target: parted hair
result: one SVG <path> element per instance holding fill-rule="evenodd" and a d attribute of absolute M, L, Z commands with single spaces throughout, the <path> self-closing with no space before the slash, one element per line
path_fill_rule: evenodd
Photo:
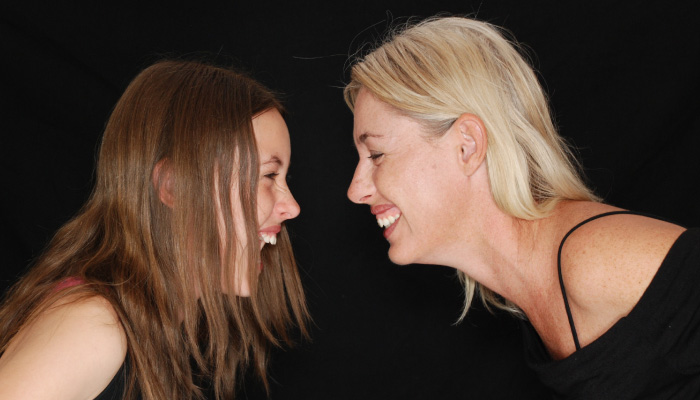
<path fill-rule="evenodd" d="M 366 90 L 401 113 L 419 121 L 429 135 L 443 135 L 459 116 L 465 113 L 474 114 L 482 120 L 487 130 L 487 150 L 486 161 L 490 185 L 495 202 L 502 211 L 518 219 L 533 220 L 548 216 L 558 202 L 565 199 L 599 201 L 584 183 L 579 173 L 580 167 L 567 144 L 555 129 L 545 95 L 532 68 L 520 52 L 516 42 L 507 39 L 504 31 L 488 23 L 464 17 L 434 17 L 392 32 L 377 48 L 356 60 L 351 69 L 351 80 L 344 89 L 345 101 L 352 110 L 360 89 Z M 518 313 L 517 308 L 460 272 L 466 294 L 465 307 L 461 318 L 465 317 L 475 293 L 479 292 L 484 303 Z"/>
<path fill-rule="evenodd" d="M 308 317 L 303 291 L 285 227 L 280 232 L 276 246 L 259 247 L 256 197 L 259 172 L 258 152 L 251 119 L 269 109 L 283 110 L 273 93 L 253 79 L 231 69 L 192 61 L 166 60 L 153 64 L 136 76 L 114 108 L 105 129 L 98 158 L 95 189 L 81 211 L 58 232 L 27 274 L 9 291 L 0 310 L 0 352 L 17 332 L 62 297 L 103 297 L 111 303 L 126 334 L 129 365 L 126 386 L 127 399 L 186 399 L 203 397 L 204 391 L 213 390 L 217 399 L 232 398 L 243 371 L 251 364 L 267 389 L 266 365 L 270 346 L 291 342 L 290 329 L 295 324 L 305 336 Z M 172 175 L 172 208 L 159 200 L 159 181 L 153 171 L 158 163 Z M 243 260 L 252 287 L 249 299 L 234 295 L 236 259 Z M 67 278 L 78 278 L 82 283 L 68 289 L 55 289 Z M 240 203 L 245 221 L 233 220 L 233 203 Z M 246 238 L 236 238 L 236 224 L 244 224 Z M 236 243 L 252 244 L 238 250 Z M 215 190 L 237 186 L 238 190 Z"/>

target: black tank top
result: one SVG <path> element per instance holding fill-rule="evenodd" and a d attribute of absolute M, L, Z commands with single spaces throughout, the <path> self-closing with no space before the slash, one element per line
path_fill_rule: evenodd
<path fill-rule="evenodd" d="M 594 341 L 561 360 L 553 360 L 532 325 L 526 321 L 522 322 L 527 361 L 543 383 L 552 390 L 554 399 L 616 399 L 700 399 L 700 229 L 692 228 L 682 233 L 670 249 L 648 287 L 630 313 L 616 322 L 611 328 Z M 612 214 L 606 213 L 583 222 L 572 229 L 571 232 L 591 220 Z M 573 320 L 568 311 L 572 334 L 576 337 Z"/>
<path fill-rule="evenodd" d="M 94 400 L 122 400 L 124 396 L 125 392 L 125 386 L 126 378 L 128 371 L 129 359 L 128 354 L 125 360 L 121 367 L 113 378 L 107 386 Z"/>

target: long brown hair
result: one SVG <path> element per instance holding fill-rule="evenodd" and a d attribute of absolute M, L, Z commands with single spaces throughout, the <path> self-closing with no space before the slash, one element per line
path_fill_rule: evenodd
<path fill-rule="evenodd" d="M 142 71 L 130 84 L 113 111 L 105 130 L 98 159 L 96 188 L 78 215 L 62 227 L 28 274 L 9 291 L 0 311 L 0 351 L 4 351 L 13 335 L 59 297 L 77 293 L 83 297 L 102 296 L 112 304 L 127 336 L 129 365 L 125 398 L 163 399 L 202 398 L 201 378 L 209 379 L 217 398 L 233 398 L 237 379 L 246 365 L 252 364 L 267 388 L 266 367 L 269 346 L 291 342 L 287 329 L 296 324 L 305 336 L 308 316 L 302 288 L 286 229 L 279 233 L 277 245 L 259 248 L 257 212 L 258 154 L 251 118 L 269 109 L 283 110 L 273 94 L 259 83 L 230 69 L 189 61 L 161 61 Z M 251 291 L 249 299 L 225 293 L 234 289 L 234 259 L 244 259 L 249 267 L 264 263 L 265 269 L 247 268 Z M 173 175 L 173 208 L 161 203 L 152 178 L 157 163 Z M 81 278 L 82 284 L 67 290 L 55 291 L 56 285 L 69 277 Z M 245 221 L 235 221 L 231 211 L 234 202 L 240 202 Z M 246 238 L 236 238 L 235 224 L 245 223 Z M 250 244 L 236 257 L 236 241 Z M 237 185 L 238 198 L 225 189 Z"/>

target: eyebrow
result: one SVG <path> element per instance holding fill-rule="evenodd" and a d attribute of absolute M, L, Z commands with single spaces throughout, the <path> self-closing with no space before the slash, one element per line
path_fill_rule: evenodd
<path fill-rule="evenodd" d="M 358 137 L 358 143 L 364 143 L 369 138 L 379 138 L 383 137 L 383 135 L 375 134 L 367 132 L 363 133 Z"/>
<path fill-rule="evenodd" d="M 276 155 L 274 155 L 271 157 L 266 161 L 262 163 L 262 165 L 271 164 L 276 164 L 280 166 L 284 165 L 283 164 L 282 160 Z"/>

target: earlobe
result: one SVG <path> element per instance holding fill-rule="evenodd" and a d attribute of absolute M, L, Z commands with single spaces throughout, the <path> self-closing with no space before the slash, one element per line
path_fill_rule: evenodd
<path fill-rule="evenodd" d="M 472 114 L 464 113 L 455 122 L 454 127 L 459 130 L 460 150 L 460 158 L 466 175 L 472 175 L 485 160 L 487 144 L 486 128 L 480 118 Z"/>
<path fill-rule="evenodd" d="M 167 159 L 162 159 L 156 163 L 152 173 L 152 182 L 155 190 L 161 202 L 169 208 L 173 208 L 175 202 L 174 189 L 174 177 L 171 168 L 168 166 Z"/>

